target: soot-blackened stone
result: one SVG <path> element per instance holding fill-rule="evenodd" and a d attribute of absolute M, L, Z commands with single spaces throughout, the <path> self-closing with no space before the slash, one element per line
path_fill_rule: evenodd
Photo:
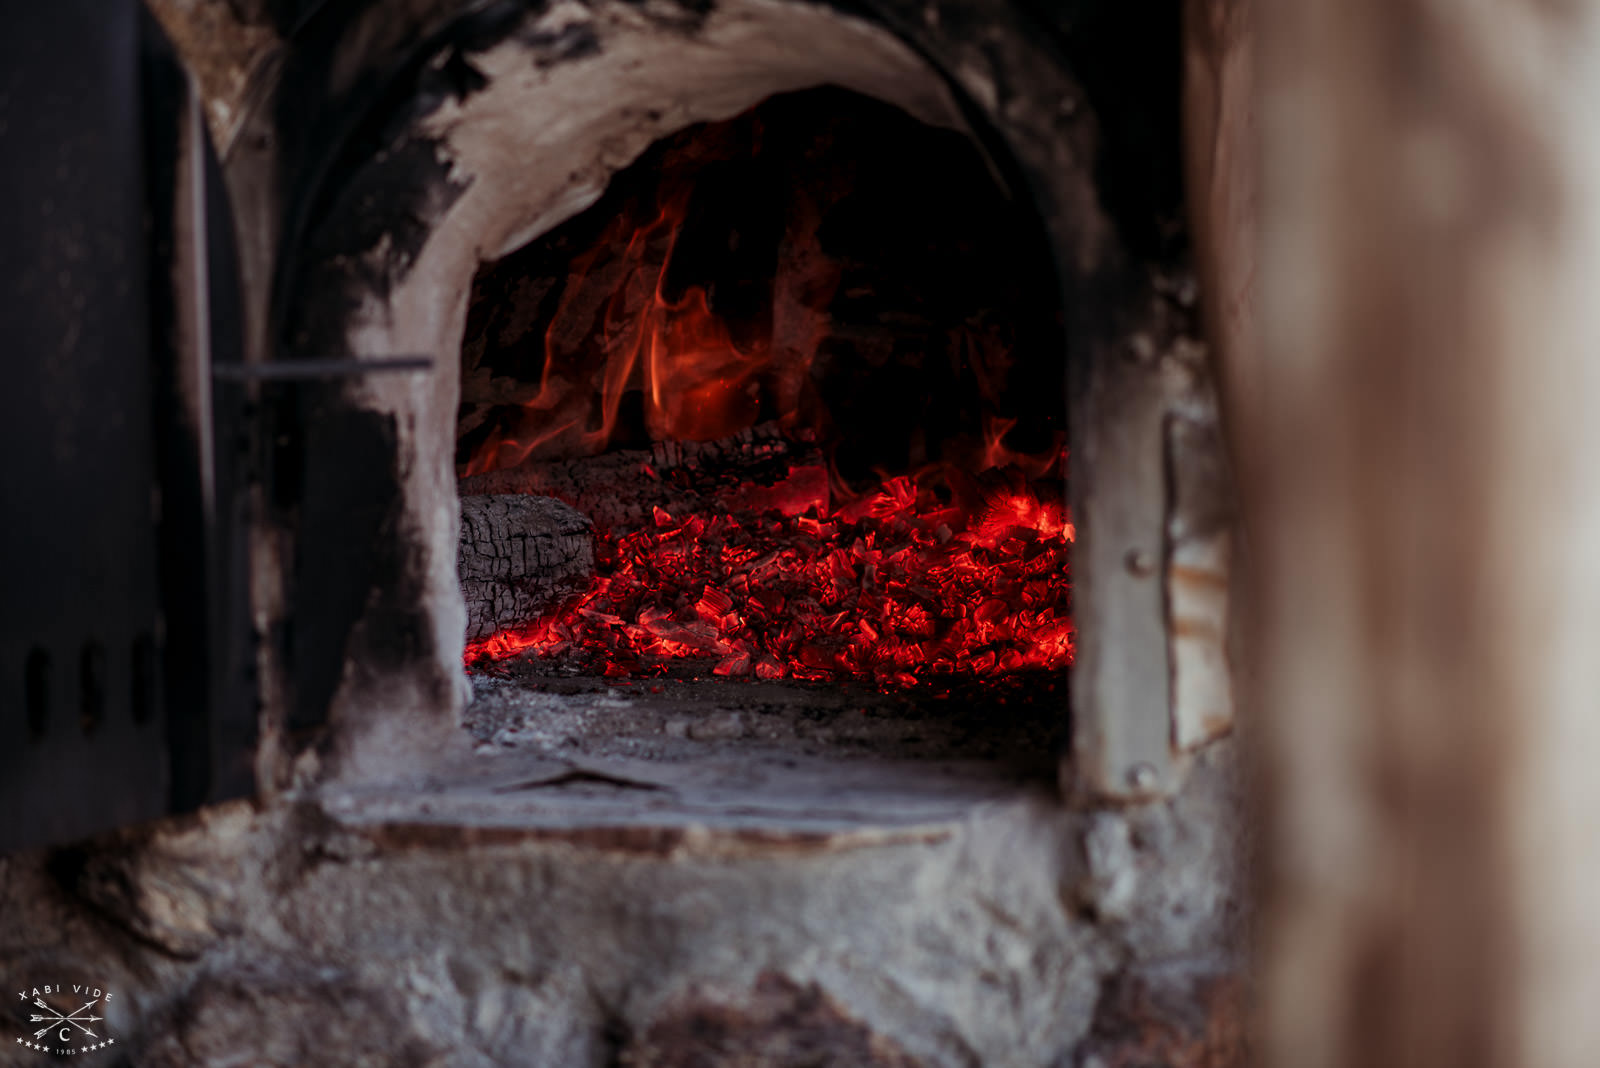
<path fill-rule="evenodd" d="M 369 666 L 399 668 L 413 657 L 422 635 L 411 617 L 422 605 L 422 580 L 411 560 L 415 548 L 404 544 L 398 524 L 404 498 L 394 416 L 353 407 L 339 390 L 307 418 L 306 464 L 295 551 L 296 566 L 290 589 L 292 629 L 290 663 L 294 692 L 291 727 L 312 727 L 322 723 L 342 675 L 350 633 L 367 613 L 375 590 L 383 590 L 383 600 L 400 606 L 402 613 L 384 618 L 375 612 L 362 650 Z M 415 607 L 405 611 L 408 598 Z"/>

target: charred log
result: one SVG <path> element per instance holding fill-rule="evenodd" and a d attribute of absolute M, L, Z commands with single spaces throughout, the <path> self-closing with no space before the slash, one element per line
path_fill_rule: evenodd
<path fill-rule="evenodd" d="M 461 499 L 462 520 L 458 554 L 458 570 L 468 615 L 467 640 L 484 639 L 499 631 L 533 622 L 588 585 L 595 573 L 592 524 L 582 514 L 558 500 L 545 496 L 504 495 L 496 496 L 466 496 Z"/>
<path fill-rule="evenodd" d="M 788 439 L 772 424 L 763 424 L 722 440 L 707 442 L 660 441 L 648 449 L 622 450 L 597 456 L 555 460 L 531 460 L 519 466 L 461 478 L 459 485 L 461 494 L 534 494 L 561 499 L 603 528 L 611 530 L 650 523 L 657 508 L 677 517 L 704 512 L 784 510 L 801 512 L 810 502 L 825 510 L 828 500 L 828 476 L 819 451 L 813 446 Z"/>

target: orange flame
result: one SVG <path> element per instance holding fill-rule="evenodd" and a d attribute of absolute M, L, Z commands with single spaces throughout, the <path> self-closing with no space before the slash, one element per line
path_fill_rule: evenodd
<path fill-rule="evenodd" d="M 537 390 L 510 419 L 493 427 L 460 472 L 469 476 L 518 465 L 526 460 L 598 454 L 613 446 L 626 396 L 638 393 L 644 430 L 652 440 L 712 440 L 727 437 L 767 419 L 828 438 L 827 414 L 812 392 L 811 366 L 832 329 L 827 313 L 840 284 L 844 267 L 827 256 L 818 237 L 834 192 L 797 185 L 788 201 L 769 303 L 771 322 L 752 339 L 748 323 L 741 323 L 738 343 L 718 309 L 715 288 L 677 284 L 677 277 L 695 274 L 691 245 L 682 242 L 700 164 L 743 151 L 730 127 L 714 125 L 663 161 L 654 194 L 632 200 L 567 265 L 567 280 L 541 339 Z M 1032 455 L 1008 447 L 1004 440 L 1019 420 L 985 413 L 981 445 L 970 436 L 955 447 L 962 466 L 977 471 L 1012 465 L 1031 478 L 1046 477 L 1060 457 L 1059 445 Z M 1003 407 L 1003 383 L 1012 355 L 1004 336 L 962 325 L 951 337 L 985 407 Z"/>
<path fill-rule="evenodd" d="M 1061 474 L 1059 467 L 1064 456 L 1064 435 L 1057 431 L 1050 447 L 1042 452 L 1028 453 L 1013 450 L 1003 443 L 1005 437 L 1017 424 L 1019 420 L 986 414 L 984 420 L 982 461 L 977 470 L 982 471 L 1012 466 L 1028 479 L 1038 479 Z"/>
<path fill-rule="evenodd" d="M 496 428 L 468 461 L 463 474 L 471 475 L 519 464 L 531 456 L 600 453 L 613 439 L 624 394 L 637 389 L 644 397 L 644 421 L 652 439 L 711 440 L 731 435 L 759 421 L 762 376 L 775 361 L 767 351 L 743 352 L 731 339 L 727 325 L 712 309 L 710 295 L 701 286 L 690 286 L 674 298 L 667 291 L 667 281 L 693 185 L 683 184 L 669 193 L 653 219 L 636 227 L 626 215 L 617 217 L 591 248 L 572 260 L 569 281 L 544 337 L 543 371 L 536 396 L 524 404 L 521 416 L 510 430 Z M 793 382 L 803 377 L 811 352 L 787 353 L 804 364 L 780 375 Z M 592 349 L 597 343 L 602 355 L 597 368 Z"/>

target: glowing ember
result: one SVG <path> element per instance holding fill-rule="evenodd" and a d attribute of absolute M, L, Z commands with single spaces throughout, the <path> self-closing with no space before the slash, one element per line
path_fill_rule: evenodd
<path fill-rule="evenodd" d="M 674 660 L 712 659 L 716 675 L 811 679 L 858 678 L 884 686 L 910 686 L 959 676 L 989 677 L 1029 668 L 1061 668 L 1072 662 L 1073 642 L 1067 560 L 1073 528 L 1062 502 L 1041 498 L 1022 478 L 978 491 L 972 507 L 946 504 L 905 477 L 890 480 L 879 494 L 828 516 L 737 513 L 675 517 L 657 508 L 653 527 L 600 536 L 595 550 L 602 574 L 581 600 L 526 632 L 502 634 L 466 649 L 468 665 L 529 652 L 610 676 L 662 674 Z"/>

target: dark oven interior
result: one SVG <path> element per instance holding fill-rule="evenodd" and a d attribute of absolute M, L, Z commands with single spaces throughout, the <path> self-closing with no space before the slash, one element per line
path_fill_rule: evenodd
<path fill-rule="evenodd" d="M 955 691 L 991 711 L 1002 689 L 1026 707 L 1057 704 L 1072 645 L 1064 488 L 1065 368 L 1054 272 L 1032 209 L 1007 196 L 972 139 L 855 94 L 823 88 L 772 98 L 730 120 L 692 126 L 654 144 L 583 214 L 477 272 L 465 325 L 456 461 L 464 501 L 460 565 L 468 612 L 468 671 L 495 676 L 792 680 L 948 702 Z M 556 497 L 573 511 L 533 506 L 515 495 Z"/>

